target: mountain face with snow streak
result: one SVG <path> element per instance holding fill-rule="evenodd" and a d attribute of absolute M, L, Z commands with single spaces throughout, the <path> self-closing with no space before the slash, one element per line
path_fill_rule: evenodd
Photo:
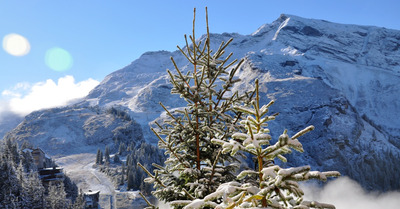
<path fill-rule="evenodd" d="M 306 154 L 289 154 L 287 166 L 311 165 L 314 170 L 337 170 L 361 183 L 367 189 L 384 191 L 400 189 L 400 181 L 398 177 L 400 170 L 400 102 L 398 96 L 400 89 L 400 31 L 370 26 L 344 25 L 321 20 L 307 19 L 291 15 L 281 15 L 275 22 L 262 26 L 251 35 L 244 35 L 227 33 L 219 34 L 211 34 L 211 46 L 216 49 L 221 42 L 233 38 L 234 40 L 226 50 L 234 53 L 233 58 L 245 59 L 237 76 L 243 80 L 232 89 L 240 91 L 253 89 L 255 79 L 260 79 L 261 103 L 267 103 L 272 99 L 276 100 L 270 111 L 280 113 L 276 120 L 270 122 L 271 135 L 276 140 L 285 128 L 291 135 L 309 125 L 315 125 L 315 130 L 300 138 Z M 96 116 L 90 107 L 109 108 L 115 106 L 128 110 L 131 117 L 141 126 L 132 129 L 137 130 L 131 137 L 144 139 L 152 143 L 158 141 L 148 128 L 157 120 L 166 116 L 158 103 L 161 102 L 170 109 L 182 107 L 186 104 L 179 96 L 169 94 L 172 87 L 168 80 L 166 69 L 174 69 L 170 59 L 171 55 L 183 72 L 190 66 L 184 57 L 178 52 L 159 51 L 146 53 L 126 67 L 110 74 L 80 103 L 62 108 L 62 111 L 50 110 L 39 111 L 31 114 L 15 129 L 6 136 L 35 143 L 50 143 L 47 151 L 68 153 L 68 144 L 80 144 L 79 152 L 92 143 L 102 143 L 102 140 L 111 140 L 114 128 L 129 126 L 102 114 Z M 87 123 L 95 123 L 100 137 L 91 142 L 87 135 Z"/>

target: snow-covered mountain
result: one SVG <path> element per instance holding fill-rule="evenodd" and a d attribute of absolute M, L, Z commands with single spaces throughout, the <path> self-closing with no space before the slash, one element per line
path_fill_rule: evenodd
<path fill-rule="evenodd" d="M 306 19 L 291 15 L 281 15 L 275 22 L 262 26 L 251 35 L 242 35 L 233 33 L 211 34 L 211 44 L 215 49 L 223 41 L 235 38 L 226 51 L 234 53 L 233 58 L 246 59 L 238 74 L 242 81 L 233 88 L 239 91 L 252 89 L 256 78 L 260 79 L 263 103 L 267 103 L 271 99 L 277 100 L 270 111 L 280 113 L 276 120 L 270 123 L 271 135 L 276 138 L 287 128 L 292 134 L 311 124 L 317 127 L 314 131 L 301 139 L 306 153 L 288 155 L 288 166 L 309 164 L 316 170 L 337 170 L 361 183 L 365 188 L 377 190 L 399 190 L 400 154 L 400 101 L 398 97 L 400 90 L 400 31 L 370 26 L 345 25 L 333 23 L 322 20 Z M 140 140 L 142 136 L 149 142 L 156 143 L 156 138 L 150 133 L 149 124 L 161 116 L 164 110 L 158 105 L 160 101 L 169 108 L 179 107 L 185 104 L 179 96 L 170 94 L 171 87 L 165 69 L 174 69 L 169 57 L 173 56 L 179 67 L 183 70 L 189 66 L 187 60 L 178 52 L 159 51 L 146 53 L 126 67 L 110 74 L 81 102 L 72 106 L 35 112 L 27 116 L 20 125 L 6 136 L 39 144 L 49 144 L 46 151 L 50 153 L 69 153 L 71 146 L 80 147 L 75 152 L 79 152 L 91 144 L 111 140 L 116 127 L 129 127 L 135 130 L 128 136 Z M 106 109 L 114 106 L 127 110 L 135 122 L 129 124 L 104 113 L 95 112 L 92 107 Z"/>
<path fill-rule="evenodd" d="M 107 145 L 111 145 L 117 140 L 126 144 L 132 141 L 137 144 L 141 143 L 144 140 L 141 127 L 137 122 L 129 117 L 122 114 L 114 109 L 102 109 L 98 107 L 89 107 L 81 105 L 70 106 L 39 111 L 34 112 L 25 117 L 24 121 L 17 126 L 14 130 L 8 133 L 5 137 L 10 137 L 20 142 L 25 140 L 29 142 L 33 145 L 41 148 L 47 153 L 56 157 L 89 152 L 94 154 L 98 148 L 103 148 Z"/>

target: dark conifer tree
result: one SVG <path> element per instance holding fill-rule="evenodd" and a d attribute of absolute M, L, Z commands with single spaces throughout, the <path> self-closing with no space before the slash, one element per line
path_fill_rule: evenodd
<path fill-rule="evenodd" d="M 98 149 L 96 156 L 96 164 L 99 165 L 103 164 L 103 157 L 102 153 L 100 149 Z"/>
<path fill-rule="evenodd" d="M 83 190 L 80 190 L 78 195 L 72 207 L 74 209 L 85 209 L 85 204 L 84 195 L 82 191 Z"/>
<path fill-rule="evenodd" d="M 115 154 L 114 157 L 114 161 L 113 159 L 114 163 L 118 164 L 122 162 L 121 161 L 118 154 Z"/>
<path fill-rule="evenodd" d="M 104 155 L 105 163 L 108 164 L 110 163 L 110 151 L 108 146 L 106 146 L 105 149 Z"/>
<path fill-rule="evenodd" d="M 104 163 L 103 158 L 103 152 L 100 151 L 100 158 L 99 163 L 102 164 Z"/>
<path fill-rule="evenodd" d="M 122 162 L 122 171 L 121 172 L 120 183 L 118 184 L 123 185 L 125 184 L 125 174 L 126 176 L 125 171 L 125 164 L 126 163 Z"/>
<path fill-rule="evenodd" d="M 122 156 L 122 154 L 123 156 L 126 151 L 126 145 L 124 143 L 120 143 L 119 147 L 118 154 Z"/>
<path fill-rule="evenodd" d="M 134 189 L 135 185 L 135 181 L 133 172 L 131 171 L 133 170 L 128 170 L 127 186 L 127 190 L 130 191 L 128 190 Z"/>

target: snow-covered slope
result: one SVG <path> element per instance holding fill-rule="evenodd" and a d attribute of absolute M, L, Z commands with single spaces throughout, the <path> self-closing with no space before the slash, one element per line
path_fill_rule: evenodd
<path fill-rule="evenodd" d="M 12 138 L 20 142 L 27 140 L 35 146 L 42 148 L 45 152 L 53 156 L 63 156 L 88 152 L 89 153 L 95 153 L 98 148 L 104 149 L 105 145 L 111 145 L 116 140 L 126 143 L 133 141 L 139 143 L 143 141 L 143 136 L 140 125 L 131 119 L 114 114 L 109 110 L 103 110 L 98 107 L 89 107 L 73 105 L 68 107 L 56 108 L 34 112 L 25 117 L 25 120 L 12 131 L 7 134 L 6 137 Z"/>
<path fill-rule="evenodd" d="M 211 44 L 215 49 L 223 41 L 235 38 L 226 51 L 234 53 L 234 58 L 245 59 L 238 76 L 244 80 L 233 88 L 239 90 L 252 89 L 255 78 L 260 79 L 263 95 L 261 100 L 265 103 L 274 98 L 276 102 L 272 109 L 273 112 L 281 112 L 277 120 L 270 123 L 270 128 L 275 138 L 285 129 L 295 132 L 311 124 L 317 128 L 302 139 L 306 154 L 289 156 L 290 165 L 300 165 L 309 164 L 316 170 L 338 170 L 356 180 L 369 189 L 385 190 L 400 189 L 400 181 L 398 177 L 400 169 L 400 102 L 398 95 L 400 91 L 400 31 L 376 27 L 338 24 L 320 20 L 306 19 L 291 15 L 281 15 L 275 22 L 262 26 L 251 35 L 245 35 L 225 33 L 211 35 Z M 85 125 L 94 112 L 86 107 L 96 106 L 103 108 L 118 106 L 127 109 L 132 117 L 140 124 L 145 139 L 150 142 L 155 142 L 156 138 L 150 133 L 149 124 L 160 116 L 162 108 L 158 105 L 159 101 L 171 108 L 180 107 L 185 103 L 176 95 L 170 95 L 171 86 L 166 75 L 166 69 L 174 69 L 169 57 L 173 56 L 179 67 L 184 70 L 188 67 L 188 63 L 178 51 L 172 52 L 160 51 L 146 53 L 126 67 L 110 74 L 82 102 L 59 111 L 49 110 L 36 112 L 28 116 L 9 136 L 41 143 L 50 143 L 49 148 L 57 152 L 66 148 L 63 144 L 74 144 L 87 139 Z M 105 135 L 119 125 L 105 115 L 98 115 L 96 120 L 99 128 L 105 125 L 101 132 L 104 140 L 112 135 Z M 54 130 L 49 120 L 60 125 Z M 66 114 L 69 110 L 74 112 L 73 116 Z M 69 132 L 74 136 L 72 141 Z M 42 114 L 46 115 L 44 120 Z"/>

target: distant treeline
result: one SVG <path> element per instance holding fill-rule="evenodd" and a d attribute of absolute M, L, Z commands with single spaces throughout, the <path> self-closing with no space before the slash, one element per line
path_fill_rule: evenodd
<path fill-rule="evenodd" d="M 110 150 L 107 145 L 103 153 L 99 148 L 96 158 L 96 166 L 103 172 L 112 178 L 116 188 L 130 190 L 139 190 L 146 195 L 150 195 L 152 188 L 151 184 L 144 183 L 144 179 L 148 175 L 136 163 L 140 163 L 146 167 L 149 171 L 153 172 L 153 167 L 150 163 L 156 163 L 162 166 L 165 159 L 163 152 L 156 147 L 144 142 L 137 146 L 133 141 L 129 145 L 125 145 L 125 143 L 120 143 L 118 151 L 110 158 Z"/>

